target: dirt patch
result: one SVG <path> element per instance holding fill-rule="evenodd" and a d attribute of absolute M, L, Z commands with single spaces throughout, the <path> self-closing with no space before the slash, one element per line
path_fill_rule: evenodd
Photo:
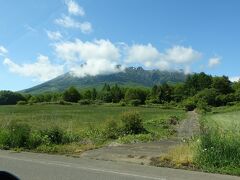
<path fill-rule="evenodd" d="M 200 132 L 199 128 L 198 117 L 197 112 L 193 111 L 188 113 L 187 119 L 182 121 L 177 127 L 176 132 L 177 130 L 177 137 L 169 139 L 165 139 L 157 142 L 139 143 L 131 144 L 116 144 L 101 148 L 85 152 L 81 156 L 93 159 L 105 160 L 110 161 L 122 161 L 135 163 L 142 164 L 150 164 L 152 157 L 157 157 L 167 152 L 174 146 L 179 145 L 182 141 L 182 139 L 188 139 Z"/>

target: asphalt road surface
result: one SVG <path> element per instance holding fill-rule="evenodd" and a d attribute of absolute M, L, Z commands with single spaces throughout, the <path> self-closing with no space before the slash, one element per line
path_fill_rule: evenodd
<path fill-rule="evenodd" d="M 58 155 L 53 155 L 30 153 L 24 152 L 20 153 L 16 153 L 8 151 L 0 151 L 0 170 L 8 171 L 16 175 L 23 180 L 93 180 L 209 180 L 240 180 L 240 178 L 238 177 L 222 175 L 180 170 L 147 166 L 121 162 L 117 162 L 94 160 L 86 158 L 75 158 Z"/>

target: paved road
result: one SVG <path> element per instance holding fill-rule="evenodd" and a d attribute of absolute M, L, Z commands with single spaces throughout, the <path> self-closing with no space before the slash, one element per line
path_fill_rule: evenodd
<path fill-rule="evenodd" d="M 23 180 L 78 180 L 76 179 L 83 180 L 209 180 L 240 180 L 239 177 L 211 174 L 196 172 L 153 167 L 121 162 L 102 161 L 98 160 L 92 160 L 84 158 L 74 158 L 57 155 L 52 155 L 29 153 L 15 153 L 7 151 L 0 151 L 0 170 L 4 170 L 9 171 L 19 176 Z"/>

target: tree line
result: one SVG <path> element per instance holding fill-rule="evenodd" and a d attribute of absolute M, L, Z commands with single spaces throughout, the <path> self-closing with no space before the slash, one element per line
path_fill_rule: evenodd
<path fill-rule="evenodd" d="M 58 92 L 44 93 L 35 95 L 18 93 L 9 91 L 0 91 L 0 105 L 21 104 L 29 104 L 45 102 L 67 102 L 84 104 L 88 104 L 96 102 L 130 104 L 134 106 L 144 104 L 177 104 L 181 103 L 189 110 L 196 108 L 198 106 L 202 107 L 213 106 L 222 106 L 236 103 L 240 101 L 240 82 L 231 82 L 227 76 L 215 77 L 205 74 L 204 72 L 188 75 L 185 82 L 173 84 L 164 83 L 160 85 L 155 85 L 151 88 L 122 87 L 117 84 L 111 86 L 107 83 L 103 85 L 102 89 L 98 89 L 94 88 L 80 91 L 73 87 L 71 87 L 62 93 Z"/>

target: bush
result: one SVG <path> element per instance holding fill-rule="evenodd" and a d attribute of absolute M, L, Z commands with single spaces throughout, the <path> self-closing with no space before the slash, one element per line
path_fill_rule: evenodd
<path fill-rule="evenodd" d="M 27 147 L 29 139 L 30 133 L 30 127 L 26 124 L 18 124 L 12 123 L 14 124 L 10 124 L 7 128 L 7 132 L 8 131 L 5 135 L 6 135 L 9 137 L 4 140 L 6 140 L 3 145 L 8 146 L 10 148 L 16 148 L 23 147 Z"/>
<path fill-rule="evenodd" d="M 60 100 L 59 103 L 61 105 L 72 105 L 72 103 L 64 101 L 65 100 Z"/>
<path fill-rule="evenodd" d="M 3 149 L 9 149 L 10 147 L 10 141 L 11 143 L 10 135 L 9 131 L 5 130 L 1 130 L 0 133 L 0 148 Z"/>
<path fill-rule="evenodd" d="M 139 106 L 141 103 L 141 101 L 137 99 L 133 99 L 135 100 L 130 100 L 129 103 L 133 106 Z"/>
<path fill-rule="evenodd" d="M 123 124 L 123 130 L 125 134 L 135 134 L 146 133 L 146 131 L 144 127 L 143 128 L 143 123 L 141 118 L 139 114 L 140 113 L 134 112 L 127 112 L 123 114 L 121 119 Z"/>
<path fill-rule="evenodd" d="M 44 130 L 41 132 L 42 136 L 46 135 L 49 139 L 50 143 L 55 144 L 59 144 L 63 143 L 63 130 L 58 127 L 54 127 L 50 128 L 46 130 Z"/>
<path fill-rule="evenodd" d="M 105 104 L 104 103 L 104 101 L 100 100 L 96 100 L 95 99 L 94 104 L 99 105 Z"/>
<path fill-rule="evenodd" d="M 119 102 L 120 106 L 126 106 L 126 102 L 122 100 Z"/>
<path fill-rule="evenodd" d="M 197 107 L 196 104 L 195 100 L 193 98 L 190 98 L 186 99 L 183 103 L 184 107 L 186 111 L 192 111 Z"/>
<path fill-rule="evenodd" d="M 91 103 L 91 101 L 86 99 L 82 100 L 80 100 L 79 103 L 81 105 L 90 105 Z"/>
<path fill-rule="evenodd" d="M 17 105 L 26 105 L 28 103 L 25 101 L 19 101 L 18 100 Z"/>
<path fill-rule="evenodd" d="M 32 132 L 29 138 L 29 142 L 28 145 L 29 149 L 33 149 L 36 148 L 41 145 L 44 141 L 43 142 L 44 138 L 39 131 L 34 131 L 36 132 Z"/>
<path fill-rule="evenodd" d="M 176 116 L 172 116 L 168 119 L 168 123 L 171 125 L 175 125 L 179 124 L 179 118 Z"/>
<path fill-rule="evenodd" d="M 120 133 L 118 132 L 120 132 L 119 129 L 120 129 L 116 121 L 112 120 L 108 120 L 105 125 L 103 135 L 104 133 L 104 136 L 108 139 L 117 139 Z"/>
<path fill-rule="evenodd" d="M 62 143 L 65 144 L 66 144 L 74 142 L 78 142 L 82 140 L 82 138 L 77 134 L 75 134 L 71 132 L 65 132 L 63 135 L 62 139 Z"/>
<path fill-rule="evenodd" d="M 199 110 L 203 113 L 210 112 L 211 110 L 212 109 L 208 106 L 207 102 L 201 99 L 200 99 L 197 104 L 197 106 L 198 110 Z"/>

